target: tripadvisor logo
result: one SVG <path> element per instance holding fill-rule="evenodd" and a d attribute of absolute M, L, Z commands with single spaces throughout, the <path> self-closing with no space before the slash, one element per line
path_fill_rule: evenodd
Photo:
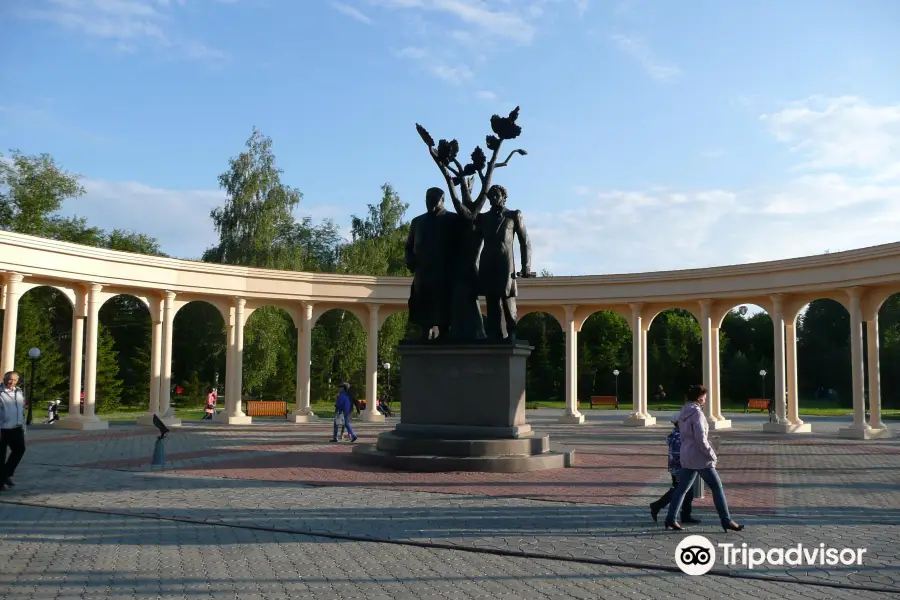
<path fill-rule="evenodd" d="M 867 548 L 837 548 L 827 547 L 823 542 L 817 545 L 807 546 L 801 543 L 787 548 L 761 548 L 742 543 L 739 546 L 733 543 L 720 543 L 714 546 L 706 537 L 698 535 L 690 535 L 681 540 L 675 550 L 675 563 L 687 575 L 701 575 L 710 571 L 716 563 L 716 546 L 721 553 L 723 565 L 735 567 L 742 566 L 751 570 L 760 566 L 797 566 L 822 567 L 842 565 L 860 565 Z"/>

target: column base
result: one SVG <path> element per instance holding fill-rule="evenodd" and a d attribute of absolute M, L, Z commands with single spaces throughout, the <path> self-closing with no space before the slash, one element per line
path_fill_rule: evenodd
<path fill-rule="evenodd" d="M 732 428 L 732 424 L 731 420 L 725 419 L 720 420 L 708 420 L 708 426 L 710 430 L 717 430 L 728 429 Z"/>
<path fill-rule="evenodd" d="M 576 414 L 564 414 L 558 419 L 558 423 L 565 424 L 583 424 L 585 421 L 585 417 L 581 412 Z"/>
<path fill-rule="evenodd" d="M 884 428 L 874 429 L 867 425 L 864 428 L 851 426 L 846 428 L 842 428 L 838 432 L 839 437 L 849 439 L 856 439 L 863 440 L 885 438 L 893 437 L 890 429 Z"/>
<path fill-rule="evenodd" d="M 763 432 L 770 433 L 792 434 L 797 433 L 811 433 L 811 425 L 807 423 L 799 424 L 793 424 L 785 422 L 786 423 L 763 423 Z"/>
<path fill-rule="evenodd" d="M 288 421 L 296 424 L 303 423 L 316 422 L 320 420 L 310 409 L 305 412 L 296 412 L 289 415 Z"/>
<path fill-rule="evenodd" d="M 233 425 L 248 425 L 252 423 L 252 417 L 243 414 L 239 415 L 231 416 L 223 412 L 213 417 L 213 421 L 224 424 Z"/>
<path fill-rule="evenodd" d="M 361 412 L 359 418 L 360 421 L 367 422 L 380 423 L 385 422 L 385 416 L 379 412 L 375 411 L 371 412 L 367 410 Z"/>
<path fill-rule="evenodd" d="M 59 428 L 85 431 L 104 430 L 108 429 L 109 425 L 108 421 L 102 420 L 95 416 L 91 418 L 80 417 L 63 417 L 55 426 Z"/>
<path fill-rule="evenodd" d="M 136 421 L 137 425 L 149 426 L 153 426 L 153 418 L 154 414 L 149 413 L 140 416 Z M 181 419 L 173 417 L 159 419 L 168 427 L 179 427 L 183 425 Z"/>
<path fill-rule="evenodd" d="M 623 421 L 623 424 L 627 426 L 638 427 L 642 427 L 651 426 L 656 424 L 656 417 L 650 416 L 645 416 L 631 415 Z"/>

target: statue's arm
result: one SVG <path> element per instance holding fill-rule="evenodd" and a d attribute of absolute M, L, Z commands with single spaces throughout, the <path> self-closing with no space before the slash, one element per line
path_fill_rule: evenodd
<path fill-rule="evenodd" d="M 522 267 L 522 273 L 526 274 L 531 272 L 531 248 L 530 241 L 525 224 L 523 215 L 521 211 L 516 211 L 515 218 L 515 232 L 519 240 L 520 246 L 521 261 Z"/>
<path fill-rule="evenodd" d="M 415 244 L 416 220 L 414 219 L 410 225 L 409 231 L 406 243 L 405 252 L 405 259 L 406 265 L 409 271 L 414 273 L 416 265 L 414 248 L 415 250 Z"/>

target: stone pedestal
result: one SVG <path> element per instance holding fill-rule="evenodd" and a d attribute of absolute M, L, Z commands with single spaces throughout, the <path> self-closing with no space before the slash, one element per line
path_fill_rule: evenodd
<path fill-rule="evenodd" d="M 793 424 L 786 422 L 780 423 L 768 422 L 763 424 L 763 432 L 770 433 L 781 433 L 785 434 L 804 433 L 811 433 L 811 425 L 807 423 L 799 424 Z"/>
<path fill-rule="evenodd" d="M 566 466 L 566 454 L 549 451 L 549 436 L 536 437 L 525 418 L 525 366 L 532 349 L 527 343 L 509 344 L 453 344 L 431 343 L 401 344 L 399 350 L 403 361 L 401 422 L 391 431 L 380 434 L 376 445 L 361 445 L 354 448 L 353 455 L 359 462 L 403 470 L 420 471 L 468 471 L 517 472 Z"/>
<path fill-rule="evenodd" d="M 627 417 L 623 422 L 623 425 L 635 427 L 647 427 L 656 425 L 656 417 L 650 416 L 639 416 L 634 414 Z"/>
<path fill-rule="evenodd" d="M 214 422 L 231 425 L 248 425 L 252 423 L 252 417 L 246 415 L 230 416 L 223 411 L 212 418 Z"/>
<path fill-rule="evenodd" d="M 109 425 L 108 421 L 102 420 L 96 417 L 86 419 L 80 415 L 76 417 L 67 416 L 62 418 L 54 425 L 58 428 L 87 431 L 102 430 L 108 429 Z"/>
<path fill-rule="evenodd" d="M 724 420 L 708 420 L 708 426 L 710 430 L 717 430 L 728 429 L 732 428 L 732 424 L 731 420 L 726 419 Z"/>
<path fill-rule="evenodd" d="M 849 439 L 854 439 L 863 440 L 888 438 L 892 437 L 892 433 L 890 429 L 886 428 L 873 428 L 867 424 L 863 427 L 854 427 L 852 426 L 840 429 L 838 433 L 839 437 Z"/>
<path fill-rule="evenodd" d="M 291 413 L 289 416 L 289 421 L 296 424 L 317 422 L 320 419 L 308 408 L 303 411 Z"/>

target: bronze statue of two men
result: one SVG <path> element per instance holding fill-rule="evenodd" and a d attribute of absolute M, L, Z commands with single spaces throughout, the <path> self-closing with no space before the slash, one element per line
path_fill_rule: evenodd
<path fill-rule="evenodd" d="M 516 138 L 522 129 L 514 123 L 519 113 L 517 107 L 507 118 L 494 116 L 491 121 L 495 135 L 487 136 L 487 146 L 493 153 L 490 162 L 478 146 L 472 154 L 472 163 L 464 167 L 457 161 L 458 143 L 441 140 L 436 149 L 431 136 L 418 124 L 418 130 L 445 179 L 455 211 L 450 213 L 444 206 L 444 190 L 434 187 L 426 192 L 427 212 L 412 219 L 406 247 L 406 263 L 413 275 L 409 306 L 410 321 L 421 328 L 422 336 L 427 339 L 437 330 L 437 337 L 443 341 L 509 340 L 515 342 L 517 277 L 532 277 L 530 244 L 522 212 L 506 209 L 507 191 L 503 186 L 490 184 L 493 169 L 507 165 L 512 154 L 527 154 L 522 150 L 516 150 L 501 164 L 496 161 L 502 140 Z M 477 173 L 483 185 L 477 198 L 472 200 L 472 183 Z M 519 240 L 522 270 L 516 271 L 514 245 Z M 483 320 L 478 300 L 483 295 L 487 305 L 487 317 Z M 489 211 L 481 212 L 486 201 L 490 203 Z M 455 192 L 458 186 L 462 197 Z"/>

